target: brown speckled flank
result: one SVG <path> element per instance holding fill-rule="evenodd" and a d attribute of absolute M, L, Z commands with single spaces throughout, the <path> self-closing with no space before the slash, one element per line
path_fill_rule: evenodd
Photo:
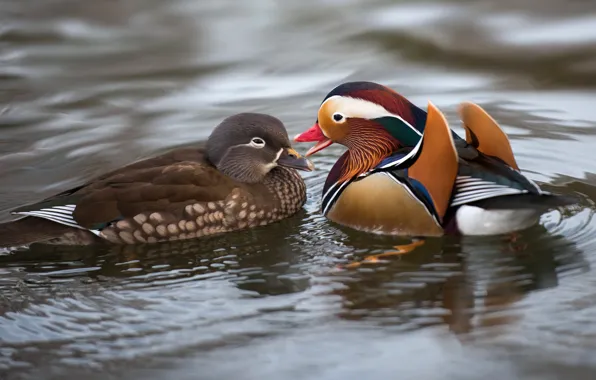
<path fill-rule="evenodd" d="M 257 197 L 240 188 L 235 188 L 223 201 L 203 202 L 195 202 L 187 204 L 177 215 L 173 212 L 148 212 L 138 214 L 132 218 L 121 220 L 102 230 L 99 236 L 113 243 L 120 244 L 154 243 L 156 242 L 189 239 L 265 225 L 275 222 L 295 214 L 302 206 L 306 199 L 306 185 L 296 170 L 278 167 L 272 170 L 263 182 L 268 194 L 261 194 Z"/>

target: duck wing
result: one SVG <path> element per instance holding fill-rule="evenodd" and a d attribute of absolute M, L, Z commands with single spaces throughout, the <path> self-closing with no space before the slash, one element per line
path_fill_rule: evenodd
<path fill-rule="evenodd" d="M 501 209 L 514 208 L 535 208 L 544 209 L 572 204 L 578 201 L 573 197 L 554 194 L 543 190 L 535 183 L 520 172 L 507 164 L 499 158 L 483 154 L 474 147 L 468 144 L 463 140 L 457 140 L 455 143 L 459 158 L 458 176 L 456 180 L 454 195 L 451 203 L 452 207 L 464 205 L 473 205 L 484 208 L 497 208 Z"/>
<path fill-rule="evenodd" d="M 485 155 L 462 139 L 453 139 L 458 155 L 458 171 L 451 200 L 449 207 L 458 207 L 464 205 L 472 205 L 488 209 L 531 208 L 545 209 L 573 204 L 577 202 L 576 198 L 554 194 L 541 190 L 539 186 L 519 172 L 506 164 L 498 158 Z M 395 171 L 403 167 L 403 159 L 413 148 L 407 147 L 399 150 L 382 161 L 374 171 Z M 424 192 L 417 194 L 423 199 Z"/>
<path fill-rule="evenodd" d="M 187 205 L 197 203 L 221 202 L 236 188 L 242 185 L 223 175 L 207 161 L 203 152 L 196 149 L 181 149 L 164 155 L 140 161 L 98 177 L 85 184 L 58 194 L 36 203 L 12 210 L 13 214 L 37 217 L 68 226 L 87 230 L 96 233 L 117 222 L 124 220 L 120 227 L 126 227 L 135 221 L 139 226 L 144 223 L 161 224 L 180 219 Z M 153 218 L 148 217 L 153 214 Z"/>

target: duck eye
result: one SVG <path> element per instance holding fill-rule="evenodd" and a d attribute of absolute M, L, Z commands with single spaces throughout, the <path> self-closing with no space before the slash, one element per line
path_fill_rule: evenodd
<path fill-rule="evenodd" d="M 338 122 L 342 121 L 344 117 L 343 115 L 339 113 L 334 113 L 336 114 L 332 114 L 334 115 L 332 116 L 335 121 Z"/>
<path fill-rule="evenodd" d="M 250 145 L 256 148 L 261 148 L 265 146 L 265 142 L 263 139 L 256 137 L 255 137 L 251 139 Z"/>

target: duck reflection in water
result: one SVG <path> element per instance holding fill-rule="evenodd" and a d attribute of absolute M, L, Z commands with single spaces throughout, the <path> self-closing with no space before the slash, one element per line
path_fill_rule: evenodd
<path fill-rule="evenodd" d="M 558 286 L 561 268 L 588 271 L 590 266 L 576 243 L 562 235 L 548 233 L 544 227 L 536 226 L 521 233 L 515 242 L 499 237 L 475 237 L 427 239 L 426 244 L 418 247 L 404 255 L 373 261 L 356 261 L 356 265 L 339 266 L 338 278 L 348 278 L 343 289 L 336 291 L 343 299 L 343 309 L 339 316 L 351 320 L 366 320 L 407 330 L 428 326 L 447 325 L 450 331 L 463 339 L 473 337 L 475 332 L 481 337 L 499 333 L 499 327 L 513 324 L 521 318 L 521 312 L 517 311 L 515 305 L 533 291 Z M 359 249 L 360 232 L 352 232 L 346 244 Z M 378 237 L 379 244 L 371 250 L 382 250 L 391 245 L 389 237 Z"/>
<path fill-rule="evenodd" d="M 271 226 L 198 239 L 181 240 L 148 245 L 116 245 L 60 246 L 38 243 L 30 245 L 27 249 L 14 250 L 10 255 L 0 256 L 0 268 L 18 268 L 26 276 L 31 276 L 47 284 L 52 284 L 53 280 L 68 277 L 77 277 L 87 282 L 122 280 L 140 287 L 149 286 L 155 281 L 165 280 L 178 281 L 197 281 L 218 278 L 232 282 L 240 289 L 252 291 L 259 295 L 285 294 L 303 291 L 310 286 L 309 278 L 299 264 L 304 258 L 299 255 L 300 247 L 296 231 L 301 228 L 300 224 L 305 216 L 305 210 L 299 210 L 295 218 L 285 219 L 274 225 L 271 232 Z M 75 268 L 82 269 L 73 274 Z"/>

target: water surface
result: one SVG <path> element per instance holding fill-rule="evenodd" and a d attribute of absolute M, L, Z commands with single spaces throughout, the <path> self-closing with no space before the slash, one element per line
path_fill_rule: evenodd
<path fill-rule="evenodd" d="M 596 6 L 589 2 L 556 0 L 418 2 L 378 0 L 303 0 L 299 2 L 250 1 L 130 0 L 91 3 L 68 0 L 3 1 L 0 9 L 0 221 L 10 220 L 9 210 L 76 185 L 96 175 L 141 158 L 204 139 L 218 122 L 231 113 L 247 111 L 272 113 L 284 121 L 292 136 L 313 124 L 320 101 L 331 88 L 346 80 L 371 80 L 387 84 L 422 106 L 430 99 L 445 112 L 454 129 L 461 131 L 455 111 L 459 101 L 471 100 L 484 106 L 508 132 L 520 167 L 548 190 L 580 196 L 580 205 L 544 214 L 541 225 L 523 232 L 515 242 L 504 237 L 431 239 L 410 254 L 347 270 L 336 267 L 391 249 L 410 240 L 364 234 L 328 222 L 317 211 L 325 174 L 343 150 L 336 145 L 314 157 L 319 171 L 303 174 L 310 190 L 307 204 L 297 216 L 268 227 L 196 241 L 147 247 L 57 248 L 38 246 L 0 254 L 0 378 L 15 379 L 228 379 L 304 379 L 419 378 L 430 379 L 592 379 L 596 366 L 596 282 L 591 271 L 595 261 L 596 139 Z"/>

